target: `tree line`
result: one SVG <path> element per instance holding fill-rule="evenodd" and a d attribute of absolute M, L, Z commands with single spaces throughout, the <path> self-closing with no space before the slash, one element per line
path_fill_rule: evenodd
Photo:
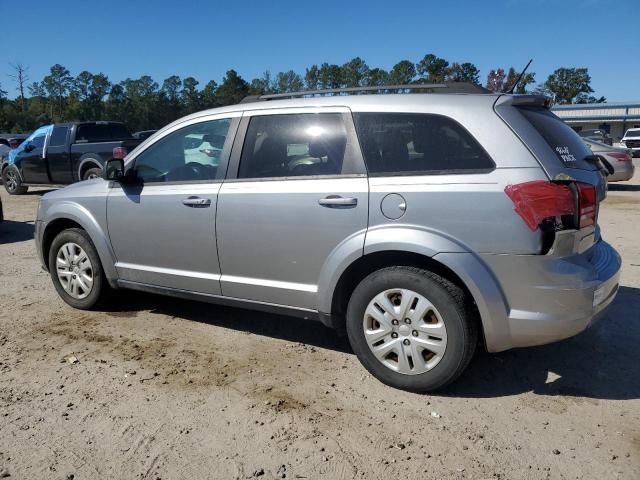
<path fill-rule="evenodd" d="M 480 70 L 472 63 L 450 62 L 433 54 L 428 54 L 416 63 L 403 59 L 388 70 L 368 66 L 363 59 L 356 57 L 341 65 L 325 63 L 310 65 L 303 75 L 291 70 L 272 75 L 268 70 L 261 77 L 246 81 L 233 69 L 227 71 L 219 85 L 214 79 L 202 84 L 193 77 L 171 76 L 158 83 L 149 75 L 112 82 L 106 74 L 83 71 L 74 77 L 69 70 L 59 63 L 51 67 L 48 75 L 38 81 L 30 82 L 29 67 L 21 63 L 10 64 L 13 72 L 10 77 L 16 88 L 17 98 L 9 99 L 0 81 L 0 132 L 20 133 L 30 131 L 44 124 L 75 120 L 113 120 L 124 121 L 132 131 L 158 128 L 184 115 L 205 109 L 237 103 L 246 96 L 310 90 L 366 86 L 383 86 L 423 83 L 466 82 L 481 85 L 494 92 L 509 92 L 519 78 L 519 72 L 513 67 L 491 69 L 484 83 L 480 80 Z M 539 92 L 553 95 L 559 104 L 605 102 L 605 97 L 593 97 L 587 68 L 558 68 L 544 82 L 535 86 L 535 72 L 525 72 L 515 88 L 515 93 Z"/>

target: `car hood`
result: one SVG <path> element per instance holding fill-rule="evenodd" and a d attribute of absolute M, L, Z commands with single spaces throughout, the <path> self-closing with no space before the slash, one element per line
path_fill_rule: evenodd
<path fill-rule="evenodd" d="M 42 198 L 47 201 L 62 199 L 67 199 L 75 197 L 94 196 L 102 194 L 106 195 L 109 187 L 109 182 L 101 178 L 97 178 L 95 179 L 82 181 L 67 186 L 61 189 L 52 191 L 45 194 Z"/>

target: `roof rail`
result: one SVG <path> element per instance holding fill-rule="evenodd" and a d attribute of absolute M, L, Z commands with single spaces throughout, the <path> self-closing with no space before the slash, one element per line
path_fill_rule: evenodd
<path fill-rule="evenodd" d="M 240 103 L 244 103 L 260 101 L 264 101 L 302 97 L 345 95 L 364 93 L 409 93 L 415 90 L 422 90 L 428 93 L 491 93 L 491 91 L 475 84 L 463 82 L 448 82 L 446 83 L 414 84 L 404 85 L 392 85 L 370 86 L 327 89 L 300 91 L 296 92 L 248 96 L 244 98 Z"/>

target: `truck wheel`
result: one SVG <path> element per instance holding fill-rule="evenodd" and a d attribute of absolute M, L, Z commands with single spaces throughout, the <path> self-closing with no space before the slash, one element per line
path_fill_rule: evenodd
<path fill-rule="evenodd" d="M 86 310 L 94 308 L 104 300 L 111 291 L 107 281 L 96 249 L 88 234 L 84 230 L 77 228 L 65 229 L 55 237 L 50 248 L 48 260 L 49 270 L 53 283 L 60 297 L 68 304 L 75 308 Z"/>
<path fill-rule="evenodd" d="M 9 166 L 2 171 L 2 179 L 5 189 L 9 194 L 14 195 L 20 195 L 24 194 L 28 191 L 28 187 L 23 185 L 21 178 L 15 167 Z"/>
<path fill-rule="evenodd" d="M 97 178 L 101 178 L 102 176 L 102 169 L 97 167 L 93 168 L 90 168 L 84 172 L 82 180 L 87 180 Z"/>
<path fill-rule="evenodd" d="M 429 271 L 410 267 L 399 266 L 381 269 L 367 276 L 355 289 L 348 304 L 346 320 L 347 333 L 351 345 L 359 360 L 370 373 L 382 382 L 393 387 L 414 392 L 423 393 L 442 388 L 455 380 L 466 368 L 474 353 L 478 335 L 476 323 L 468 311 L 463 291 L 451 282 Z"/>

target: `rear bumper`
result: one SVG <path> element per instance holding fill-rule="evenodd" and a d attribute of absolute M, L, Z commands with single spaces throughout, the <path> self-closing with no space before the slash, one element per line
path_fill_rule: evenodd
<path fill-rule="evenodd" d="M 607 178 L 608 183 L 609 182 L 626 181 L 631 179 L 634 175 L 635 169 L 633 162 L 629 161 L 622 162 L 617 162 L 614 168 L 614 173 Z"/>
<path fill-rule="evenodd" d="M 502 331 L 498 338 L 486 338 L 489 351 L 501 351 L 511 348 L 546 344 L 573 336 L 584 330 L 602 316 L 617 294 L 621 264 L 620 256 L 609 244 L 601 240 L 585 253 L 564 257 L 529 255 L 481 255 L 500 283 L 508 308 L 506 323 L 502 325 L 509 333 Z"/>

